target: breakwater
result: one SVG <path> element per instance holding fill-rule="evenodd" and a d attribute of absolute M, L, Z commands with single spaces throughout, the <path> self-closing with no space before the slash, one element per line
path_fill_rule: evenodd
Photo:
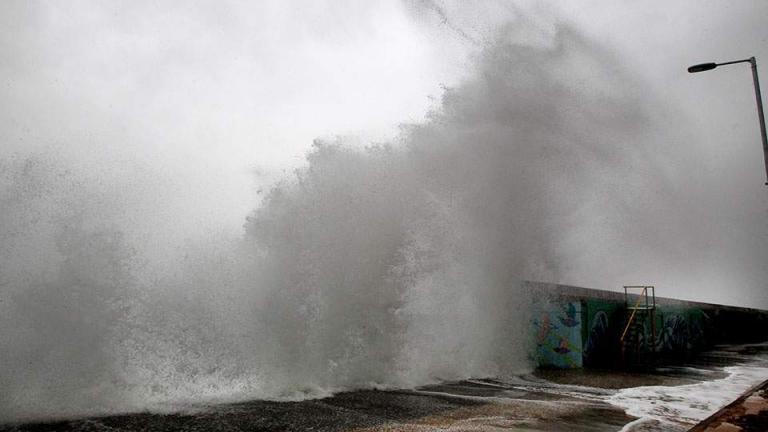
<path fill-rule="evenodd" d="M 625 298 L 625 293 L 538 282 L 525 282 L 525 290 L 530 293 L 532 301 L 531 323 L 536 345 L 536 361 L 539 367 L 573 368 L 590 367 L 634 367 L 650 365 L 660 360 L 687 359 L 699 352 L 715 345 L 759 342 L 768 338 L 768 311 L 756 309 L 689 301 L 656 296 L 653 314 L 638 314 L 632 323 L 639 329 L 629 348 L 621 338 L 627 326 L 636 295 Z"/>

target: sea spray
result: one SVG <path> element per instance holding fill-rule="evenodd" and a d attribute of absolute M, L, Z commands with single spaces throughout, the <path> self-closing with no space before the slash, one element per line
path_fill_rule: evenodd
<path fill-rule="evenodd" d="M 187 240 L 173 244 L 174 255 L 163 260 L 149 259 L 166 237 L 149 237 L 140 216 L 132 217 L 133 194 L 152 193 L 152 176 L 140 180 L 148 187 L 102 187 L 114 179 L 77 171 L 47 156 L 12 160 L 2 165 L 2 256 L 2 330 L 0 366 L 0 421 L 124 411 L 249 398 L 292 399 L 314 397 L 340 390 L 375 387 L 411 387 L 435 381 L 517 373 L 531 368 L 528 300 L 519 289 L 521 279 L 557 280 L 568 261 L 559 239 L 574 238 L 574 225 L 595 213 L 583 208 L 595 187 L 615 178 L 643 153 L 645 117 L 638 92 L 626 86 L 627 78 L 606 59 L 606 54 L 565 26 L 544 47 L 518 44 L 503 31 L 479 56 L 474 77 L 447 91 L 425 123 L 406 125 L 396 141 L 360 148 L 340 140 L 317 140 L 304 166 L 275 185 L 246 221 L 241 237 L 205 232 L 188 232 Z M 168 211 L 171 222 L 184 220 L 185 214 Z M 639 189 L 647 185 L 631 175 Z"/>

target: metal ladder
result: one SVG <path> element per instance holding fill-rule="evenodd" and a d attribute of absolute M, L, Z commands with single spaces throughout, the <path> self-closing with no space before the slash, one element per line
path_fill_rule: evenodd
<path fill-rule="evenodd" d="M 626 324 L 620 338 L 622 363 L 626 366 L 646 366 L 654 360 L 656 348 L 655 309 L 655 286 L 631 286 L 624 286 L 625 298 L 625 308 L 627 315 Z M 645 329 L 646 324 L 650 325 L 651 334 L 649 339 Z M 630 304 L 630 296 L 637 296 L 637 300 Z"/>

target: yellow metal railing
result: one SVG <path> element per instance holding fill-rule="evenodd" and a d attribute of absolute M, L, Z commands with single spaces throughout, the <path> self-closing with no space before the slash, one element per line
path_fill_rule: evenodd
<path fill-rule="evenodd" d="M 633 322 L 635 316 L 641 302 L 645 298 L 647 302 L 647 287 L 643 287 L 643 290 L 639 296 L 637 301 L 634 307 L 627 324 L 624 329 L 621 336 L 620 341 L 623 342 L 628 331 Z"/>

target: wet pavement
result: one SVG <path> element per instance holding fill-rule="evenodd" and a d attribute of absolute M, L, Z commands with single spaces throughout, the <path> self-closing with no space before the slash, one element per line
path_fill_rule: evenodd
<path fill-rule="evenodd" d="M 478 379 L 427 386 L 411 390 L 382 391 L 370 390 L 340 393 L 327 398 L 294 402 L 254 401 L 222 405 L 185 407 L 175 414 L 139 413 L 44 423 L 0 426 L 0 431 L 312 431 L 493 431 L 501 430 L 528 431 L 684 431 L 730 402 L 747 389 L 768 378 L 768 345 L 745 345 L 733 347 L 721 347 L 684 364 L 659 367 L 647 371 L 629 372 L 602 370 L 540 370 L 528 375 L 488 379 Z"/>
<path fill-rule="evenodd" d="M 165 414 L 144 413 L 32 425 L 22 425 L 5 429 L 9 431 L 282 431 L 351 431 L 480 430 L 503 430 L 600 431 L 617 430 L 633 419 L 620 409 L 605 403 L 587 403 L 577 398 L 540 391 L 519 390 L 490 381 L 467 381 L 406 391 L 359 391 L 339 394 L 325 399 L 296 402 L 280 402 L 258 401 L 207 408 L 195 413 Z"/>

